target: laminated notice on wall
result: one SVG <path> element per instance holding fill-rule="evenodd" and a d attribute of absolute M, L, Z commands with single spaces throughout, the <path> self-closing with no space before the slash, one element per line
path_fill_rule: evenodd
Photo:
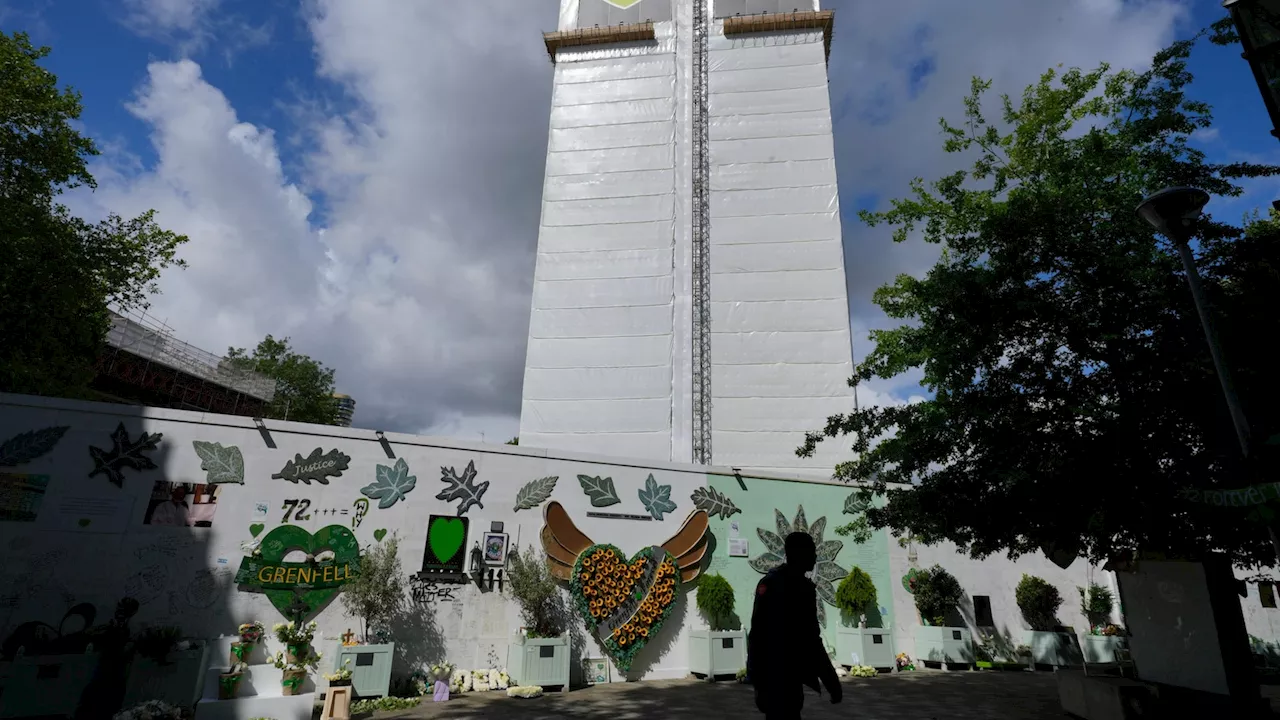
<path fill-rule="evenodd" d="M 748 540 L 744 538 L 730 538 L 728 542 L 729 550 L 730 557 L 746 557 L 749 555 Z"/>

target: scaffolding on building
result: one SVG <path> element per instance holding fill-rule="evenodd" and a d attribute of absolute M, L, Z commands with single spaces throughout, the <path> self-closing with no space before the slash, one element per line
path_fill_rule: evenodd
<path fill-rule="evenodd" d="M 247 416 L 258 416 L 275 397 L 276 381 L 257 372 L 241 368 L 224 358 L 177 339 L 172 328 L 144 311 L 135 311 L 123 314 L 113 311 L 111 327 L 104 350 L 98 361 L 96 389 L 117 400 L 148 405 Z"/>

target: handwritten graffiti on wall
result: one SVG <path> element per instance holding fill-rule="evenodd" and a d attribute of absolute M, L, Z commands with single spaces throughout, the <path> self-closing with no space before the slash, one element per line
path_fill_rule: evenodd
<path fill-rule="evenodd" d="M 462 586 L 455 583 L 445 583 L 417 576 L 413 576 L 410 580 L 411 597 L 414 603 L 419 605 L 458 600 L 455 594 Z"/>

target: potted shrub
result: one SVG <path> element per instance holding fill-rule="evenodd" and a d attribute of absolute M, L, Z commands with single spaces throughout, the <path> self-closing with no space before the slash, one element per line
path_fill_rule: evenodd
<path fill-rule="evenodd" d="M 690 631 L 690 671 L 705 676 L 712 681 L 719 675 L 733 675 L 746 663 L 746 640 L 734 611 L 735 605 L 734 591 L 729 582 L 719 574 L 702 574 L 699 578 L 696 591 L 696 606 L 709 623 L 709 629 Z"/>
<path fill-rule="evenodd" d="M 1057 612 L 1063 601 L 1057 588 L 1041 578 L 1024 574 L 1015 591 L 1015 599 L 1024 619 L 1030 627 L 1025 637 L 1025 644 L 1031 649 L 1031 663 L 1056 666 L 1079 664 L 1080 660 L 1074 633 L 1065 631 L 1057 620 Z"/>
<path fill-rule="evenodd" d="M 242 662 L 233 663 L 227 671 L 219 674 L 218 687 L 218 700 L 229 700 L 237 697 L 239 687 L 245 673 L 248 669 L 247 665 Z"/>
<path fill-rule="evenodd" d="M 1085 662 L 1094 663 L 1115 663 L 1115 650 L 1124 647 L 1126 643 L 1122 629 L 1109 621 L 1115 604 L 1110 589 L 1092 582 L 1087 589 L 1082 587 L 1078 588 L 1081 601 L 1081 612 L 1089 622 L 1089 633 L 1082 638 L 1082 649 Z"/>
<path fill-rule="evenodd" d="M 957 579 L 938 564 L 919 572 L 916 577 L 914 597 L 923 625 L 916 627 L 914 633 L 917 657 L 922 662 L 939 662 L 949 669 L 954 665 L 970 666 L 974 661 L 971 631 L 959 624 L 949 626 L 947 618 L 955 613 L 956 607 L 963 601 L 964 593 Z"/>
<path fill-rule="evenodd" d="M 125 685 L 124 706 L 133 706 L 148 700 L 158 700 L 178 706 L 193 706 L 198 700 L 207 647 L 181 638 L 181 629 L 172 626 L 145 628 L 134 638 L 133 647 L 135 655 L 129 666 L 129 673 Z"/>
<path fill-rule="evenodd" d="M 308 660 L 313 651 L 311 645 L 318 626 L 316 622 L 300 623 L 291 621 L 287 623 L 278 623 L 272 628 L 276 638 L 286 649 L 283 654 L 286 661 L 292 664 L 301 664 Z"/>
<path fill-rule="evenodd" d="M 350 668 L 350 660 L 348 657 L 335 672 L 326 674 L 324 676 L 327 682 L 330 687 L 346 687 L 351 685 L 352 672 Z"/>
<path fill-rule="evenodd" d="M 289 655 L 283 652 L 278 652 L 273 660 L 273 665 L 282 671 L 281 683 L 283 696 L 292 696 L 302 694 L 302 688 L 309 674 L 315 671 L 319 662 L 322 658 L 322 654 L 314 651 L 308 646 L 305 651 L 293 655 Z"/>
<path fill-rule="evenodd" d="M 353 665 L 352 686 L 355 694 L 363 698 L 388 696 L 390 690 L 392 666 L 395 644 L 389 641 L 391 622 L 404 607 L 406 592 L 406 582 L 398 554 L 399 540 L 396 533 L 361 553 L 360 574 L 346 583 L 340 597 L 347 614 L 356 618 L 360 622 L 362 644 L 342 646 L 335 660 L 340 666 L 351 659 Z"/>
<path fill-rule="evenodd" d="M 507 572 L 511 595 L 519 605 L 524 626 L 509 643 L 507 665 L 512 678 L 524 686 L 557 686 L 568 690 L 570 678 L 570 650 L 566 626 L 566 610 L 560 588 L 548 570 L 545 558 L 530 546 L 522 552 L 514 548 L 509 554 Z"/>
<path fill-rule="evenodd" d="M 867 615 L 873 618 L 872 625 L 879 625 L 878 600 L 877 592 L 870 575 L 855 565 L 839 585 L 836 592 L 836 605 L 841 613 L 842 626 L 836 630 L 836 655 L 839 663 L 848 667 L 863 666 L 891 670 L 895 668 L 895 651 L 891 632 L 883 628 L 868 628 Z"/>

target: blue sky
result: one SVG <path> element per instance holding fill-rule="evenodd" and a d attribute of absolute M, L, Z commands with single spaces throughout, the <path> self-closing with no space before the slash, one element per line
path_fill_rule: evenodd
<path fill-rule="evenodd" d="M 335 0 L 0 0 L 0 28 L 29 31 L 35 42 L 54 47 L 46 65 L 84 95 L 84 127 L 108 152 L 95 165 L 100 191 L 68 198 L 72 208 L 87 215 L 160 209 L 160 222 L 193 238 L 184 252 L 193 268 L 166 276 L 153 309 L 186 339 L 212 351 L 253 343 L 267 332 L 292 337 L 296 346 L 337 368 L 340 388 L 358 398 L 357 425 L 500 440 L 515 435 L 552 73 L 539 34 L 555 25 L 557 1 L 475 2 L 451 12 L 445 3 Z M 998 90 L 1016 94 L 1050 64 L 1138 66 L 1174 37 L 1185 37 L 1223 14 L 1217 0 L 1065 0 L 1053 3 L 998 0 L 963 6 L 918 0 L 897 3 L 823 2 L 838 12 L 830 70 L 856 357 L 866 353 L 866 330 L 886 322 L 870 301 L 871 291 L 900 272 L 922 273 L 933 260 L 935 248 L 892 245 L 885 232 L 866 230 L 855 215 L 904 192 L 911 176 L 935 177 L 956 167 L 957 159 L 941 153 L 935 122 L 940 114 L 957 117 L 971 74 L 992 77 Z M 1280 148 L 1240 50 L 1205 44 L 1193 59 L 1194 94 L 1216 106 L 1216 128 L 1196 141 L 1216 161 L 1280 161 Z M 1259 180 L 1239 202 L 1215 201 L 1209 210 L 1233 219 L 1280 196 L 1280 183 Z M 897 402 L 923 392 L 907 377 L 866 387 L 864 402 Z"/>

